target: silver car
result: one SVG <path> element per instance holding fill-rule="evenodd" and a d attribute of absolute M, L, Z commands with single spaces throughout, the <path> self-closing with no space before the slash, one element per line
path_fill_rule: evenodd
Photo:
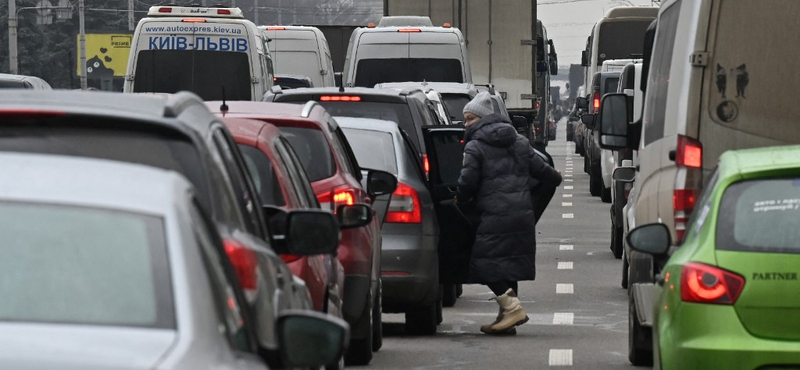
<path fill-rule="evenodd" d="M 0 154 L 0 165 L 5 173 L 0 179 L 0 294 L 0 361 L 4 369 L 267 369 L 257 338 L 257 328 L 215 226 L 200 205 L 197 194 L 188 181 L 177 173 L 140 165 L 94 159 L 33 154 Z M 294 312 L 277 319 L 277 332 L 282 353 L 291 367 L 315 367 L 337 361 L 347 337 L 346 324 L 340 320 L 320 317 L 317 313 Z M 332 339 L 308 352 L 306 342 L 313 341 Z"/>
<path fill-rule="evenodd" d="M 381 263 L 383 312 L 391 313 L 404 312 L 406 316 L 406 331 L 415 334 L 434 334 L 441 317 L 441 303 L 439 291 L 438 225 L 433 200 L 428 190 L 425 170 L 411 141 L 395 122 L 382 120 L 346 117 L 336 117 L 361 167 L 386 171 L 396 175 L 398 179 L 398 186 L 386 208 L 386 199 L 376 199 L 375 207 L 384 222 L 382 228 L 383 241 Z"/>

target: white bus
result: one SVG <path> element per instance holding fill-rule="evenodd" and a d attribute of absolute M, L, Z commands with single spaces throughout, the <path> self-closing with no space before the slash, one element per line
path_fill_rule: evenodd
<path fill-rule="evenodd" d="M 239 8 L 155 6 L 150 8 L 147 17 L 140 21 L 134 33 L 124 88 L 126 93 L 173 93 L 183 90 L 192 91 L 206 100 L 259 100 L 272 87 L 273 76 L 271 59 L 260 30 L 251 22 L 244 18 Z"/>

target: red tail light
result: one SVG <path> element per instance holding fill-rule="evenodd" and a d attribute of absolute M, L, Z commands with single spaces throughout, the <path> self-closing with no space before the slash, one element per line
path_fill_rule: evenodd
<path fill-rule="evenodd" d="M 673 199 L 675 227 L 677 242 L 682 242 L 684 239 L 686 227 L 689 217 L 694 209 L 697 199 L 697 190 L 693 189 L 674 189 L 673 195 Z"/>
<path fill-rule="evenodd" d="M 398 32 L 412 33 L 416 33 L 421 32 L 421 29 L 417 28 L 400 28 L 402 29 L 398 29 Z"/>
<path fill-rule="evenodd" d="M 231 15 L 231 11 L 227 9 L 218 9 L 217 12 L 218 15 Z"/>
<path fill-rule="evenodd" d="M 601 102 L 600 92 L 595 92 L 593 98 L 593 108 L 596 110 L 600 108 Z"/>
<path fill-rule="evenodd" d="M 319 100 L 322 101 L 334 101 L 353 102 L 357 102 L 361 101 L 361 97 L 359 96 L 349 96 L 339 95 L 336 95 L 332 96 L 321 96 Z"/>
<path fill-rule="evenodd" d="M 206 21 L 206 19 L 198 18 L 186 18 L 188 19 L 183 19 L 182 22 L 193 23 L 205 23 Z"/>
<path fill-rule="evenodd" d="M 421 208 L 418 193 L 411 187 L 403 183 L 399 183 L 391 198 L 386 217 L 386 222 L 395 223 L 421 223 Z"/>
<path fill-rule="evenodd" d="M 317 197 L 322 209 L 327 209 L 334 211 L 341 205 L 351 205 L 355 204 L 357 197 L 356 189 L 345 189 L 339 188 L 327 193 L 319 194 Z"/>
<path fill-rule="evenodd" d="M 172 12 L 172 8 L 166 7 L 161 7 L 158 12 L 161 13 L 170 13 Z"/>
<path fill-rule="evenodd" d="M 675 161 L 678 166 L 693 168 L 702 168 L 702 144 L 697 140 L 684 136 L 678 136 L 678 143 Z"/>
<path fill-rule="evenodd" d="M 743 277 L 734 273 L 712 266 L 696 263 L 688 263 L 682 268 L 681 283 L 681 299 L 685 302 L 731 305 L 735 303 L 744 288 L 745 281 Z"/>
<path fill-rule="evenodd" d="M 289 263 L 299 260 L 301 257 L 301 256 L 286 254 L 281 254 L 280 257 L 283 261 L 283 262 L 288 264 Z"/>
<path fill-rule="evenodd" d="M 267 27 L 267 30 L 285 30 L 285 27 L 275 26 L 270 26 L 272 27 Z"/>
<path fill-rule="evenodd" d="M 232 265 L 243 290 L 255 292 L 258 286 L 258 261 L 256 253 L 234 240 L 227 239 L 223 241 L 224 249 Z"/>
<path fill-rule="evenodd" d="M 430 165 L 429 161 L 428 156 L 427 154 L 423 154 L 423 167 L 426 175 L 429 174 L 430 170 Z"/>

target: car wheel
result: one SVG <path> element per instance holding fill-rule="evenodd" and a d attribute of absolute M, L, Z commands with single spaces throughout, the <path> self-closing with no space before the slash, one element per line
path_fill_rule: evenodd
<path fill-rule="evenodd" d="M 634 300 L 632 296 L 629 296 L 629 315 L 628 319 L 629 325 L 628 341 L 629 347 L 629 351 L 628 358 L 632 365 L 639 366 L 652 366 L 653 360 L 652 351 L 647 349 L 647 343 L 652 340 L 652 332 L 651 328 L 643 327 L 639 324 L 639 321 L 636 315 Z"/>
<path fill-rule="evenodd" d="M 612 223 L 611 230 L 611 250 L 615 258 L 618 259 L 622 258 L 623 250 L 623 228 L 617 227 Z"/>
<path fill-rule="evenodd" d="M 602 191 L 601 192 L 601 198 L 602 202 L 607 203 L 611 203 L 612 199 L 611 198 L 611 188 L 606 188 L 604 184 L 601 184 Z"/>
<path fill-rule="evenodd" d="M 348 350 L 346 354 L 345 361 L 346 365 L 351 366 L 362 366 L 367 365 L 370 363 L 373 356 L 373 342 L 372 338 L 373 332 L 373 308 L 371 304 L 368 304 L 355 326 L 356 327 L 362 327 L 362 325 L 368 325 L 367 335 L 363 338 L 351 338 Z M 372 301 L 371 297 L 368 298 L 367 303 Z"/>
<path fill-rule="evenodd" d="M 442 287 L 442 303 L 443 307 L 453 307 L 455 304 L 457 299 L 456 284 L 443 284 Z"/>
<path fill-rule="evenodd" d="M 463 285 L 461 284 L 457 284 L 456 287 L 456 295 L 459 299 L 463 294 Z"/>
<path fill-rule="evenodd" d="M 623 254 L 622 258 L 623 262 L 622 267 L 622 275 L 621 284 L 624 289 L 627 289 L 629 284 L 629 265 L 627 257 L 623 247 Z"/>
<path fill-rule="evenodd" d="M 413 335 L 432 335 L 436 333 L 437 323 L 437 315 L 436 308 L 437 304 L 435 302 L 426 306 L 421 306 L 412 308 L 405 313 L 405 320 L 406 318 L 405 328 L 407 333 Z"/>
<path fill-rule="evenodd" d="M 601 192 L 601 184 L 598 184 L 598 180 L 596 176 L 590 174 L 589 188 L 591 196 L 599 196 Z"/>
<path fill-rule="evenodd" d="M 437 302 L 436 309 L 437 321 L 436 319 L 437 325 L 440 325 L 443 321 L 443 308 L 441 296 L 440 292 L 440 296 Z"/>
<path fill-rule="evenodd" d="M 373 352 L 378 352 L 381 348 L 383 343 L 382 332 L 382 283 L 379 283 L 373 308 L 373 316 L 372 339 L 372 348 Z"/>

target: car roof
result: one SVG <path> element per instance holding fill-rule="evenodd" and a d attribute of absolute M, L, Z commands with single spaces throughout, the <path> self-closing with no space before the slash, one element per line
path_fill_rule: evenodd
<path fill-rule="evenodd" d="M 719 159 L 722 177 L 753 174 L 765 171 L 779 170 L 800 169 L 800 162 L 796 159 L 800 157 L 800 145 L 787 145 L 789 146 L 766 147 L 728 151 L 722 154 Z"/>
<path fill-rule="evenodd" d="M 375 86 L 378 88 L 382 89 L 401 88 L 413 88 L 422 89 L 423 91 L 434 90 L 440 93 L 446 94 L 447 93 L 477 93 L 478 91 L 474 85 L 470 83 L 458 83 L 436 82 L 394 82 L 392 83 L 383 83 Z"/>
<path fill-rule="evenodd" d="M 399 129 L 397 124 L 392 121 L 368 118 L 336 116 L 334 118 L 341 128 L 347 128 L 365 130 L 387 132 L 395 134 L 395 133 L 399 134 Z"/>
<path fill-rule="evenodd" d="M 386 89 L 359 87 L 348 87 L 342 92 L 338 87 L 315 87 L 313 88 L 301 88 L 285 90 L 280 93 L 275 95 L 277 100 L 281 96 L 295 96 L 299 95 L 303 96 L 326 95 L 367 95 L 387 97 L 404 97 L 418 92 L 423 93 L 419 87 L 405 87 L 397 89 L 393 88 Z"/>
<path fill-rule="evenodd" d="M 254 146 L 258 143 L 260 137 L 264 137 L 270 139 L 281 136 L 280 130 L 273 125 L 265 121 L 253 118 L 231 117 L 227 117 L 222 120 L 236 141 L 249 145 Z"/>
<path fill-rule="evenodd" d="M 329 129 L 335 130 L 336 126 L 325 118 L 326 112 L 323 107 L 314 101 L 310 101 L 303 105 L 297 104 L 264 102 L 244 101 L 225 102 L 228 106 L 228 111 L 225 113 L 224 118 L 232 117 L 241 118 L 264 119 L 274 124 L 281 126 L 281 121 L 288 120 L 295 122 L 306 122 L 307 126 L 319 127 L 325 124 L 329 125 Z M 210 101 L 205 104 L 215 113 L 220 114 L 219 108 L 222 103 L 218 101 Z"/>
<path fill-rule="evenodd" d="M 108 160 L 56 155 L 12 153 L 0 153 L 0 165 L 3 169 L 4 176 L 0 177 L 1 200 L 41 202 L 97 207 L 160 215 L 169 214 L 177 198 L 181 198 L 192 188 L 189 182 L 177 173 L 148 166 Z"/>
<path fill-rule="evenodd" d="M 380 26 L 382 27 L 368 28 L 357 28 L 357 32 L 358 31 L 365 33 L 396 33 L 403 29 L 407 29 L 411 28 L 420 30 L 419 34 L 432 33 L 449 33 L 460 34 L 460 30 L 457 28 L 444 27 L 432 26 Z"/>

